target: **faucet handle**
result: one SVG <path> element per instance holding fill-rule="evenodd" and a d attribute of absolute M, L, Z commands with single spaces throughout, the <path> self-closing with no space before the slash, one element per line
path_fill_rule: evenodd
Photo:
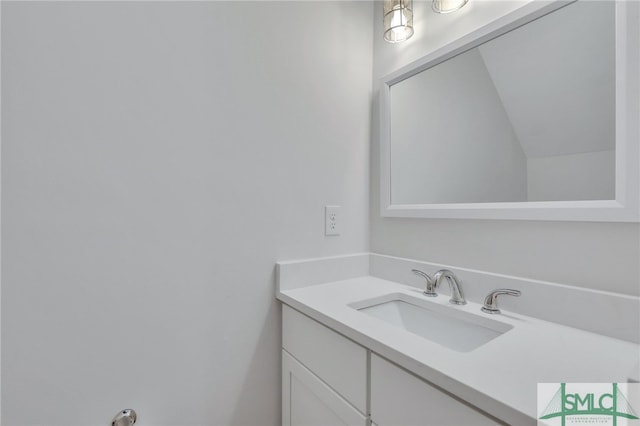
<path fill-rule="evenodd" d="M 484 305 L 481 309 L 483 312 L 491 314 L 498 314 L 501 312 L 497 306 L 497 297 L 501 295 L 509 295 L 517 297 L 521 295 L 521 293 L 519 290 L 509 289 L 496 289 L 488 294 L 485 299 Z"/>
<path fill-rule="evenodd" d="M 422 271 L 416 269 L 412 269 L 412 272 L 417 275 L 420 276 L 425 279 L 426 283 L 426 287 L 423 293 L 427 296 L 431 297 L 435 297 L 438 295 L 435 290 L 436 288 L 436 281 L 433 279 L 426 273 Z"/>

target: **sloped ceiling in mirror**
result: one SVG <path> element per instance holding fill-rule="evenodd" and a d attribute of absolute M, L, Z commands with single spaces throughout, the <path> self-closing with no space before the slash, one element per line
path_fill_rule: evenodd
<path fill-rule="evenodd" d="M 478 47 L 514 130 L 528 158 L 546 157 L 613 150 L 615 145 L 615 19 L 613 2 L 595 2 L 583 1 L 557 11 L 512 32 L 509 37 L 500 37 Z M 573 66 L 557 67 L 557 63 L 573 62 Z M 582 72 L 575 73 L 576 68 Z"/>

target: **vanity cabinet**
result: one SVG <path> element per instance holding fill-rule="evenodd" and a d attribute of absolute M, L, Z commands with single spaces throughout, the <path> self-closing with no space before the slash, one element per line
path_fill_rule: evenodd
<path fill-rule="evenodd" d="M 285 426 L 302 425 L 358 425 L 365 426 L 369 423 L 378 426 L 428 425 L 439 426 L 481 426 L 502 424 L 468 404 L 457 399 L 323 325 L 283 304 L 282 396 L 282 421 Z"/>
<path fill-rule="evenodd" d="M 372 353 L 371 358 L 371 419 L 377 426 L 427 425 L 450 426 L 474 426 L 497 425 L 502 424 L 484 414 L 473 407 L 451 396 L 419 378 Z"/>

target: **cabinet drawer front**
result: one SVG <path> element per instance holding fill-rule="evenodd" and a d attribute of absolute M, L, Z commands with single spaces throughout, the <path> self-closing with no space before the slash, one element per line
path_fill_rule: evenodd
<path fill-rule="evenodd" d="M 469 405 L 460 401 L 441 391 L 435 387 L 372 353 L 371 362 L 371 420 L 380 426 L 424 425 L 451 426 L 473 426 L 496 425 L 502 424 Z"/>
<path fill-rule="evenodd" d="M 308 426 L 345 425 L 366 426 L 368 419 L 322 381 L 285 351 L 283 349 L 282 353 L 283 387 L 283 405 L 282 418 L 283 426 L 303 425 Z"/>
<path fill-rule="evenodd" d="M 360 411 L 366 414 L 367 408 L 367 350 L 317 322 L 283 304 L 283 346 L 288 352 Z"/>

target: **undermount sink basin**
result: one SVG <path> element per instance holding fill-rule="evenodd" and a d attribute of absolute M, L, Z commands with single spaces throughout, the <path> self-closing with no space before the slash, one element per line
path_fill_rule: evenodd
<path fill-rule="evenodd" d="M 511 325 L 460 310 L 454 306 L 447 306 L 420 299 L 401 293 L 395 293 L 381 297 L 354 303 L 349 305 L 361 312 L 456 351 L 463 352 L 469 352 L 492 340 L 511 329 Z"/>

